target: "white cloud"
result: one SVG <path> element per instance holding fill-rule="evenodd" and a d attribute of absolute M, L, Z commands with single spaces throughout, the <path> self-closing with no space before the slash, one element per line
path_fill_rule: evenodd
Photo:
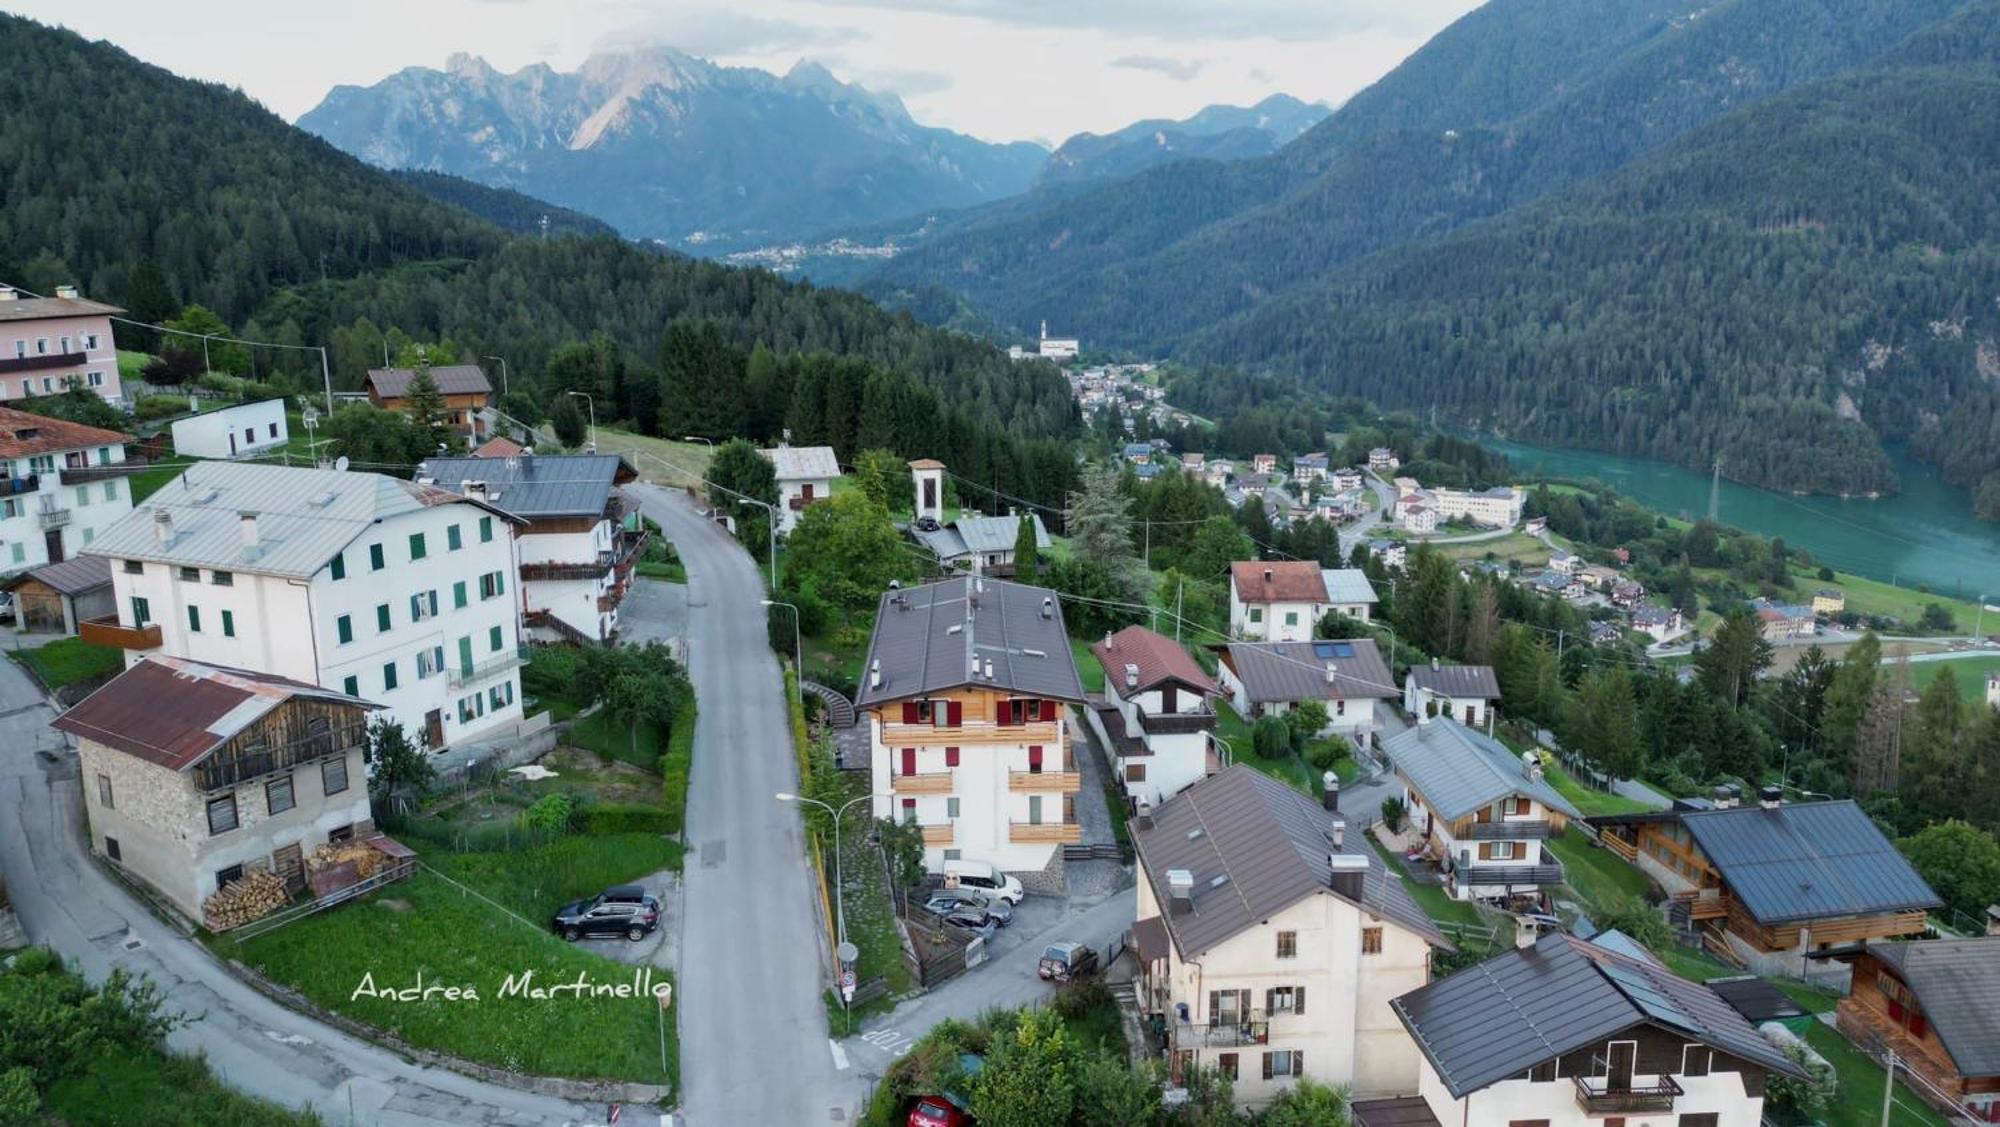
<path fill-rule="evenodd" d="M 867 38 L 859 28 L 804 23 L 788 19 L 763 17 L 732 9 L 704 7 L 655 16 L 599 37 L 595 46 L 606 49 L 663 46 L 706 58 L 770 54 L 835 46 Z"/>
<path fill-rule="evenodd" d="M 1175 80 L 1184 82 L 1192 80 L 1198 76 L 1206 64 L 1206 60 L 1149 55 L 1128 55 L 1111 60 L 1110 66 L 1154 72 Z"/>
<path fill-rule="evenodd" d="M 814 0 L 828 5 L 970 17 L 1002 24 L 1057 29 L 1092 29 L 1119 34 L 1178 40 L 1313 38 L 1367 32 L 1398 34 L 1430 29 L 1462 13 L 1466 5 L 1460 0 L 1083 0 Z"/>

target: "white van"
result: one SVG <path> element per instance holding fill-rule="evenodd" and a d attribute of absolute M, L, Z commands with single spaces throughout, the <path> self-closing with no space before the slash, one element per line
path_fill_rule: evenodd
<path fill-rule="evenodd" d="M 970 889 L 990 898 L 1004 899 L 1011 904 L 1019 904 L 1024 896 L 1023 887 L 1015 877 L 1000 872 L 987 861 L 960 859 L 945 861 L 944 866 L 944 884 L 946 888 Z"/>

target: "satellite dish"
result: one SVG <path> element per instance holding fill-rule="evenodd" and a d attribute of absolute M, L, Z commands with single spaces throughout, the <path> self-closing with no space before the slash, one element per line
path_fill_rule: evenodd
<path fill-rule="evenodd" d="M 334 470 L 338 472 L 345 472 L 349 467 L 349 458 L 343 455 L 336 459 L 333 466 Z"/>

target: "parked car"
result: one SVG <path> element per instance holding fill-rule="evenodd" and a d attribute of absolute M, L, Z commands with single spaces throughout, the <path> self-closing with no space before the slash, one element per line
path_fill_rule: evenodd
<path fill-rule="evenodd" d="M 915 526 L 918 531 L 927 532 L 939 531 L 940 525 L 936 518 L 929 516 L 923 516 L 916 519 Z"/>
<path fill-rule="evenodd" d="M 1003 927 L 1011 923 L 1014 908 L 1007 900 L 995 897 L 990 899 L 971 891 L 941 890 L 931 894 L 924 904 L 925 910 L 940 916 L 946 916 L 961 909 L 968 909 L 982 912 L 986 918 Z"/>
<path fill-rule="evenodd" d="M 0 591 L 0 619 L 13 620 L 16 614 L 16 607 L 14 594 L 9 591 Z"/>
<path fill-rule="evenodd" d="M 1042 979 L 1060 982 L 1067 982 L 1091 973 L 1097 969 L 1098 956 L 1090 947 L 1078 942 L 1066 941 L 1048 945 L 1038 963 L 1038 974 Z"/>
<path fill-rule="evenodd" d="M 657 928 L 660 920 L 660 903 L 640 885 L 622 885 L 609 888 L 594 898 L 569 902 L 556 912 L 553 921 L 555 931 L 566 941 L 574 942 L 582 938 L 623 935 L 628 941 L 639 942 Z"/>
<path fill-rule="evenodd" d="M 917 1097 L 906 1120 L 906 1127 L 973 1127 L 974 1121 L 969 1112 L 967 1101 L 958 1094 L 949 1090 Z M 983 1058 L 976 1054 L 961 1054 L 959 1059 L 960 1071 L 967 1081 L 976 1078 L 982 1070 Z"/>
<path fill-rule="evenodd" d="M 952 890 L 969 889 L 994 898 L 1004 898 L 1012 904 L 1019 904 L 1024 897 L 1024 889 L 1017 878 L 1000 872 L 989 862 L 965 859 L 946 861 L 944 868 L 945 888 Z"/>
<path fill-rule="evenodd" d="M 997 932 L 998 925 L 988 914 L 983 906 L 963 905 L 944 915 L 943 919 L 945 923 L 973 933 L 984 939 L 990 941 Z"/>

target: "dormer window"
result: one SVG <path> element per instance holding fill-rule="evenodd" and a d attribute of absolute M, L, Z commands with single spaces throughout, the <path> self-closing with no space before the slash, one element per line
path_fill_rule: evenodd
<path fill-rule="evenodd" d="M 962 704 L 958 701 L 925 699 L 904 702 L 902 722 L 906 724 L 939 727 L 955 727 L 962 723 Z"/>

